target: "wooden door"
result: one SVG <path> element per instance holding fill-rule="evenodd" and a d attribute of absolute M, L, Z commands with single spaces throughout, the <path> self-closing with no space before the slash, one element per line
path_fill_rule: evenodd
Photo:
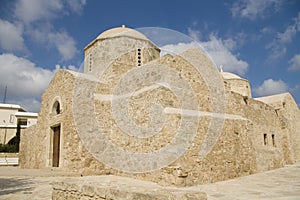
<path fill-rule="evenodd" d="M 53 151 L 52 166 L 55 167 L 59 167 L 60 148 L 60 126 L 58 126 L 53 128 Z"/>

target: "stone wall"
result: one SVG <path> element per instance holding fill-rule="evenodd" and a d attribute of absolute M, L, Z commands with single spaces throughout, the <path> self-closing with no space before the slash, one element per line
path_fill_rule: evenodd
<path fill-rule="evenodd" d="M 20 155 L 20 167 L 27 168 L 40 168 L 51 167 L 52 165 L 51 155 L 52 151 L 51 146 L 51 136 L 52 132 L 51 127 L 61 124 L 62 128 L 62 138 L 61 147 L 65 148 L 69 147 L 65 145 L 64 138 L 68 133 L 68 131 L 74 132 L 75 131 L 72 125 L 73 120 L 69 118 L 72 113 L 72 84 L 74 80 L 75 76 L 71 73 L 64 70 L 59 70 L 56 75 L 52 80 L 49 85 L 42 97 L 41 112 L 39 113 L 38 120 L 37 124 L 28 128 L 21 134 Z M 57 115 L 53 112 L 53 105 L 56 100 L 60 100 L 61 108 L 61 113 Z M 61 158 L 60 160 L 63 167 L 64 165 L 65 155 L 65 151 L 61 150 Z"/>
<path fill-rule="evenodd" d="M 116 37 L 108 40 L 98 40 L 92 45 L 86 48 L 84 52 L 85 56 L 84 63 L 84 72 L 88 74 L 92 74 L 98 77 L 104 73 L 108 67 L 122 56 L 131 52 L 136 52 L 132 56 L 127 58 L 127 62 L 123 63 L 126 64 L 130 63 L 136 66 L 138 65 L 137 58 L 137 49 L 140 49 L 142 54 L 141 57 L 141 64 L 144 64 L 151 60 L 155 59 L 159 57 L 160 50 L 154 45 L 150 41 L 144 40 L 138 40 L 133 38 L 127 37 Z M 117 70 L 123 70 L 121 68 Z"/>
<path fill-rule="evenodd" d="M 297 105 L 292 96 L 288 93 L 279 94 L 267 97 L 258 98 L 258 100 L 264 102 L 269 105 L 273 108 L 280 121 L 280 126 L 282 130 L 285 134 L 284 135 L 284 140 L 286 141 L 285 146 L 285 155 L 289 154 L 287 159 L 289 163 L 294 162 L 300 160 L 300 123 L 300 111 Z"/>
<path fill-rule="evenodd" d="M 251 94 L 250 83 L 246 80 L 241 78 L 239 79 L 228 79 L 224 80 L 225 86 L 226 87 L 228 87 L 228 90 L 231 91 L 235 92 L 244 96 L 251 98 L 252 95 Z"/>
<path fill-rule="evenodd" d="M 152 181 L 163 185 L 188 186 L 219 181 L 280 167 L 285 164 L 294 162 L 299 154 L 299 121 L 299 110 L 293 106 L 289 108 L 291 101 L 287 100 L 284 109 L 276 110 L 274 106 L 236 93 L 228 90 L 224 90 L 225 99 L 219 99 L 214 93 L 220 92 L 218 87 L 223 86 L 223 80 L 217 73 L 212 79 L 220 78 L 222 84 L 210 86 L 210 81 L 193 66 L 193 58 L 200 59 L 203 66 L 214 66 L 203 52 L 193 50 L 186 52 L 179 56 L 168 55 L 156 60 L 157 54 L 150 49 L 144 49 L 146 63 L 141 67 L 136 67 L 136 51 L 130 51 L 123 54 L 111 63 L 109 58 L 104 69 L 100 69 L 102 75 L 96 78 L 91 74 L 82 74 L 60 69 L 55 75 L 42 97 L 41 111 L 38 118 L 38 123 L 24 131 L 21 135 L 20 158 L 20 167 L 25 168 L 41 168 L 52 167 L 53 161 L 53 127 L 61 125 L 59 169 L 70 171 L 76 171 L 84 175 L 104 175 L 111 174 Z M 176 146 L 178 153 L 178 157 L 170 162 L 158 168 L 142 165 L 137 167 L 145 169 L 138 172 L 127 169 L 131 162 L 136 162 L 135 157 L 116 157 L 123 152 L 147 156 L 153 152 L 158 152 L 163 147 L 174 143 L 174 138 L 181 142 L 182 146 Z M 76 195 L 88 195 L 81 189 L 71 190 L 65 189 L 60 185 L 55 188 L 54 196 L 63 195 L 67 198 L 72 198 Z M 150 137 L 135 137 L 136 127 L 142 128 L 144 134 L 157 133 Z M 225 103 L 223 113 L 215 113 L 223 110 L 216 111 L 215 102 Z M 183 130 L 184 134 L 179 137 L 179 131 L 185 121 L 191 128 Z M 120 152 L 108 150 L 107 145 L 116 146 L 124 151 Z M 215 122 L 214 115 L 221 127 L 220 132 L 212 126 Z M 54 108 L 55 102 L 60 102 L 60 112 L 56 113 Z M 146 85 L 145 80 L 153 80 L 157 84 L 150 84 Z M 163 163 L 159 158 L 156 163 L 151 160 L 151 165 Z M 117 164 L 124 160 L 124 165 L 121 170 Z M 195 135 L 191 136 L 193 127 L 196 127 Z M 182 110 L 191 116 L 181 115 Z M 211 149 L 204 146 L 210 142 Z M 164 66 L 168 66 L 168 71 L 164 71 Z M 138 86 L 144 89 L 139 92 Z M 126 194 L 119 191 L 118 195 Z M 123 98 L 127 101 L 119 102 Z M 114 189 L 108 193 L 115 193 Z M 170 85 L 166 85 L 167 80 Z M 100 135 L 97 130 L 101 131 Z"/>
<path fill-rule="evenodd" d="M 0 158 L 18 158 L 19 157 L 19 153 L 0 153 Z"/>
<path fill-rule="evenodd" d="M 257 171 L 264 171 L 276 168 L 281 167 L 285 164 L 287 164 L 286 160 L 286 156 L 289 156 L 284 154 L 284 147 L 287 145 L 284 139 L 284 133 L 281 128 L 280 120 L 277 115 L 273 107 L 262 102 L 255 100 L 251 98 L 244 97 L 231 91 L 228 95 L 228 106 L 227 112 L 232 113 L 243 116 L 249 120 L 251 128 L 247 134 L 250 139 L 254 149 L 254 153 L 256 158 Z M 266 134 L 266 143 L 265 145 L 264 136 Z M 274 145 L 272 139 L 272 135 L 274 135 Z"/>
<path fill-rule="evenodd" d="M 164 188 L 149 182 L 138 181 L 130 179 L 111 176 L 103 177 L 87 177 L 76 179 L 67 179 L 61 182 L 57 182 L 53 183 L 53 187 L 52 200 L 75 200 L 79 199 L 100 200 L 121 200 L 119 199 L 130 200 L 134 199 L 137 200 L 206 200 L 207 196 L 204 192 L 200 191 L 192 190 L 181 190 L 177 188 Z"/>
<path fill-rule="evenodd" d="M 223 130 L 217 143 L 204 160 L 198 155 L 206 135 L 211 119 L 210 117 L 202 117 L 198 125 L 197 133 L 187 152 L 168 166 L 146 173 L 127 173 L 106 166 L 89 153 L 82 141 L 74 124 L 73 113 L 73 90 L 77 74 L 66 70 L 59 70 L 42 97 L 43 101 L 37 125 L 28 129 L 22 136 L 20 166 L 26 168 L 43 168 L 52 166 L 51 127 L 61 124 L 61 139 L 60 168 L 69 171 L 78 171 L 84 175 L 99 174 L 113 174 L 132 177 L 157 182 L 163 185 L 187 186 L 227 179 L 256 172 L 255 157 L 253 153 L 253 148 L 247 132 L 251 128 L 247 119 L 225 119 Z M 111 111 L 111 101 L 100 102 L 96 98 L 95 103 L 98 122 L 103 130 L 109 130 L 106 138 L 127 151 L 145 153 L 157 150 L 170 142 L 176 131 L 180 122 L 180 118 L 177 114 L 168 116 L 166 128 L 150 140 L 141 140 L 123 133 L 114 123 Z M 204 81 L 188 62 L 179 57 L 165 56 L 160 61 L 149 64 L 163 64 L 172 65 L 175 69 L 180 71 L 181 75 L 189 81 L 198 98 L 198 110 L 213 111 L 210 102 L 207 98 L 209 91 Z M 160 105 L 180 108 L 179 100 L 169 91 L 159 87 L 156 91 L 149 91 L 150 101 L 142 96 L 136 96 L 132 105 L 131 110 L 144 110 L 144 113 L 131 112 L 130 116 L 136 123 L 147 124 L 147 111 L 150 107 L 153 99 L 159 100 Z M 123 59 L 131 55 L 126 54 L 115 62 L 107 74 L 103 74 L 103 78 L 114 73 L 106 82 L 100 81 L 97 87 L 97 93 L 106 94 L 111 94 L 116 83 L 122 74 L 114 69 L 121 67 L 125 72 L 132 69 L 132 65 L 125 65 Z M 53 104 L 58 100 L 61 105 L 61 114 L 53 114 Z M 83 112 L 88 112 L 82 107 Z M 146 121 L 138 121 L 144 118 Z M 83 118 L 82 123 L 86 123 Z"/>

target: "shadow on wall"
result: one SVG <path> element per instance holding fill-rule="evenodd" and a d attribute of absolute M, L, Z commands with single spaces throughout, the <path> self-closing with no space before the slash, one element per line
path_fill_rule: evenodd
<path fill-rule="evenodd" d="M 0 152 L 5 153 L 18 153 L 19 151 L 20 137 L 21 127 L 19 123 L 18 122 L 16 136 L 11 139 L 7 144 L 0 144 Z"/>

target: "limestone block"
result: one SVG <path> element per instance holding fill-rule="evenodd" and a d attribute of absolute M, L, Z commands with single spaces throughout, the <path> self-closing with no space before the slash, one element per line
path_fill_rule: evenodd
<path fill-rule="evenodd" d="M 123 178 L 115 176 L 99 176 L 97 177 L 91 177 L 69 178 L 64 181 L 60 182 L 55 182 L 52 184 L 53 188 L 52 198 L 53 200 L 62 199 L 89 199 L 124 200 L 191 200 L 203 200 L 207 199 L 205 192 L 194 190 L 183 190 L 176 188 L 171 188 L 169 187 L 165 188 L 154 184 L 150 182 L 140 181 L 132 179 L 127 178 Z M 78 184 L 77 190 L 72 190 L 76 187 L 70 185 L 74 184 Z"/>

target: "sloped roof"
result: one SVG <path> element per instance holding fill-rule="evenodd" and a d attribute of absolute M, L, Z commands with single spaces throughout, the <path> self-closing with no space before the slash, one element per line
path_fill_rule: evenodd
<path fill-rule="evenodd" d="M 267 104 L 268 104 L 276 102 L 283 102 L 284 100 L 287 96 L 291 96 L 290 95 L 289 93 L 283 93 L 279 94 L 268 96 L 263 97 L 255 98 L 256 100 L 261 101 Z"/>
<path fill-rule="evenodd" d="M 220 73 L 223 77 L 225 79 L 244 79 L 239 76 L 235 74 L 228 72 L 220 72 Z"/>
<path fill-rule="evenodd" d="M 256 98 L 254 99 L 257 100 L 267 104 L 270 105 L 276 109 L 278 109 L 282 108 L 287 101 L 290 105 L 289 107 L 291 106 L 298 110 L 299 110 L 299 108 L 297 104 L 294 99 L 290 93 L 286 92 L 287 93 L 284 93 L 268 96 Z"/>

